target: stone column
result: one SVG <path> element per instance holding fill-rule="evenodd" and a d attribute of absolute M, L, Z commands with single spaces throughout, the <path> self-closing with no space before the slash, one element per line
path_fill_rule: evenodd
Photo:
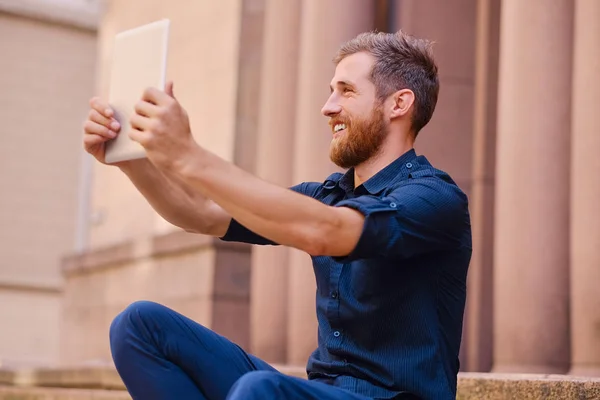
<path fill-rule="evenodd" d="M 599 206 L 600 190 L 600 181 L 597 176 L 600 169 L 600 121 L 598 117 L 598 107 L 600 103 L 600 80 L 597 75 L 600 70 L 600 49 L 597 42 L 600 37 L 600 2 L 593 0 L 576 0 L 575 24 L 572 119 L 571 210 L 571 301 L 572 363 L 570 374 L 600 376 L 600 295 L 597 290 L 600 279 L 600 210 Z"/>
<path fill-rule="evenodd" d="M 279 185 L 288 187 L 292 185 L 294 123 L 296 108 L 296 97 L 290 94 L 296 93 L 296 84 L 298 65 L 298 52 L 300 28 L 300 0 L 267 0 L 265 14 L 263 62 L 261 81 L 261 89 L 256 166 L 258 176 Z M 282 363 L 286 361 L 287 333 L 287 307 L 289 248 L 281 246 L 258 246 L 253 249 L 251 288 L 251 352 L 269 362 Z"/>
<path fill-rule="evenodd" d="M 302 12 L 300 58 L 297 98 L 294 169 L 294 182 L 312 180 L 321 182 L 337 168 L 329 161 L 328 151 L 331 138 L 331 133 L 327 124 L 327 119 L 319 113 L 329 94 L 329 83 L 334 73 L 334 66 L 331 61 L 336 51 L 341 44 L 362 32 L 371 30 L 374 22 L 374 6 L 372 2 L 361 0 L 304 0 Z M 317 323 L 315 313 L 315 280 L 309 255 L 293 250 L 290 255 L 288 322 L 288 363 L 302 365 L 306 363 L 308 355 L 317 347 Z"/>
<path fill-rule="evenodd" d="M 502 5 L 501 23 L 497 145 L 494 278 L 494 372 L 563 373 L 568 370 L 569 360 L 569 184 L 571 84 L 573 5 L 572 0 L 557 0 L 550 2 L 543 0 L 505 0 Z"/>
<path fill-rule="evenodd" d="M 494 51 L 492 40 L 482 46 L 477 41 L 489 40 L 483 31 L 489 27 L 478 27 L 478 13 L 488 3 L 474 0 L 404 0 L 392 3 L 394 15 L 394 30 L 400 29 L 414 36 L 434 41 L 433 51 L 439 69 L 440 91 L 438 102 L 432 119 L 419 135 L 415 144 L 417 152 L 426 156 L 435 166 L 448 172 L 471 200 L 475 195 L 472 191 L 474 185 L 478 185 L 477 202 L 479 208 L 472 216 L 474 235 L 482 235 L 474 238 L 474 259 L 476 279 L 469 279 L 470 293 L 476 292 L 489 283 L 486 276 L 480 274 L 480 267 L 486 269 L 486 261 L 480 254 L 488 254 L 486 247 L 490 241 L 487 231 L 480 229 L 481 225 L 488 224 L 483 207 L 490 207 L 489 195 L 480 191 L 481 185 L 477 181 L 485 172 L 481 170 L 476 157 L 483 155 L 486 163 L 490 161 L 486 154 L 477 153 L 487 144 L 476 137 L 480 132 L 474 132 L 474 113 L 479 112 L 475 117 L 485 124 L 489 122 L 481 119 L 482 115 L 479 108 L 474 107 L 476 95 L 481 96 L 477 91 L 481 86 L 481 76 L 475 77 L 481 66 L 475 64 L 481 57 L 481 47 L 490 52 Z M 460 356 L 461 366 L 469 367 L 466 359 L 467 343 L 478 343 L 485 336 L 486 318 L 479 318 L 478 313 L 482 312 L 489 316 L 490 302 L 478 295 L 468 296 L 465 320 L 465 337 L 469 332 L 475 335 L 473 341 L 463 339 Z M 469 309 L 473 303 L 477 303 L 471 313 Z M 479 106 L 484 103 L 479 96 Z M 486 73 L 494 72 L 488 69 Z M 488 98 L 487 92 L 483 95 Z"/>
<path fill-rule="evenodd" d="M 495 173 L 496 127 L 499 41 L 500 0 L 479 0 L 477 4 L 476 48 L 475 53 L 475 78 L 472 179 L 471 199 L 470 203 L 472 224 L 473 248 L 467 290 L 467 306 L 465 312 L 465 323 L 462 349 L 465 353 L 463 370 L 470 371 L 486 372 L 491 369 L 493 360 L 492 347 L 493 323 L 493 244 Z"/>

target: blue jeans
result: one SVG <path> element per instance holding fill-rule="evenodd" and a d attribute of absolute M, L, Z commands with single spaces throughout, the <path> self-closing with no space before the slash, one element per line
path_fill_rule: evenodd
<path fill-rule="evenodd" d="M 247 353 L 232 342 L 169 308 L 153 302 L 141 301 L 132 304 L 115 318 L 110 328 L 110 346 L 115 365 L 131 396 L 135 399 L 152 400 L 157 399 L 240 400 L 296 400 L 367 400 L 366 397 L 323 383 L 284 375 L 265 362 Z"/>

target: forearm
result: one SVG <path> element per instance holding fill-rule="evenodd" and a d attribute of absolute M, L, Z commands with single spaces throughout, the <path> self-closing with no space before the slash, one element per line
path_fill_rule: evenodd
<path fill-rule="evenodd" d="M 198 192 L 185 187 L 182 183 L 160 171 L 146 159 L 142 159 L 124 163 L 118 167 L 131 181 L 138 190 L 146 199 L 156 212 L 169 222 L 185 230 L 200 233 L 220 236 L 225 233 L 227 223 L 223 219 L 223 215 L 219 216 L 218 206 Z"/>
<path fill-rule="evenodd" d="M 307 252 L 312 255 L 344 255 L 350 252 L 358 240 L 362 227 L 363 217 L 353 210 L 330 207 L 314 199 L 259 179 L 230 163 L 203 149 L 199 148 L 195 157 L 189 159 L 189 163 L 176 167 L 178 175 L 189 186 L 199 190 L 206 196 L 212 199 L 244 226 L 256 233 L 277 243 L 294 247 Z"/>

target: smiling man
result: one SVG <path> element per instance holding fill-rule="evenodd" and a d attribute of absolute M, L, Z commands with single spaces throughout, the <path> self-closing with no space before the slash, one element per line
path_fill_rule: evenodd
<path fill-rule="evenodd" d="M 306 182 L 285 189 L 256 178 L 198 145 L 193 139 L 187 114 L 174 96 L 171 82 L 164 92 L 150 87 L 135 108 L 130 137 L 145 147 L 148 158 L 118 165 L 159 214 L 187 231 L 217 236 L 224 240 L 266 245 L 287 245 L 311 254 L 317 283 L 318 347 L 307 362 L 308 380 L 286 376 L 223 337 L 172 310 L 152 302 L 135 302 L 114 319 L 109 334 L 115 366 L 134 399 L 368 399 L 372 398 L 455 399 L 468 264 L 471 256 L 471 234 L 467 198 L 447 174 L 433 167 L 424 156 L 418 156 L 412 146 L 418 133 L 431 120 L 439 92 L 437 68 L 427 41 L 401 33 L 363 33 L 342 46 L 335 57 L 336 72 L 330 84 L 331 93 L 321 112 L 329 119 L 332 135 L 330 159 L 348 172 L 332 174 L 321 182 Z M 84 136 L 85 149 L 104 163 L 104 143 L 117 135 L 119 128 L 108 105 L 94 97 Z"/>

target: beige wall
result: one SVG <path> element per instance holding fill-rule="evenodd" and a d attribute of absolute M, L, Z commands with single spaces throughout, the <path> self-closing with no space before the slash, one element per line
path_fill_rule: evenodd
<path fill-rule="evenodd" d="M 60 319 L 61 309 L 60 295 L 57 291 L 49 290 L 26 289 L 22 287 L 12 287 L 0 286 L 0 319 L 1 323 L 0 342 L 0 367 L 17 367 L 26 366 L 53 365 L 58 362 L 59 354 Z"/>
<path fill-rule="evenodd" d="M 60 348 L 61 362 L 64 366 L 85 363 L 111 363 L 108 335 L 109 326 L 114 317 L 129 304 L 135 301 L 145 299 L 156 301 L 173 308 L 200 323 L 210 327 L 212 317 L 209 299 L 213 291 L 214 271 L 214 252 L 209 249 L 203 251 L 193 252 L 178 252 L 169 256 L 150 259 L 149 255 L 143 255 L 143 259 L 133 259 L 125 265 L 114 264 L 91 272 L 72 271 L 68 273 L 63 304 L 63 313 Z"/>
<path fill-rule="evenodd" d="M 92 31 L 55 24 L 4 13 L 0 10 L 0 119 L 2 123 L 0 129 L 0 226 L 0 319 L 2 326 L 0 345 L 0 359 L 6 362 L 51 363 L 56 361 L 58 353 L 58 331 L 61 278 L 59 266 L 62 254 L 73 251 L 75 242 L 81 157 L 81 122 L 87 113 L 87 100 L 92 92 L 94 76 L 96 39 Z"/>
<path fill-rule="evenodd" d="M 144 299 L 160 302 L 236 340 L 240 345 L 247 347 L 249 310 L 249 249 L 220 247 L 207 238 L 197 235 L 190 247 L 179 248 L 177 242 L 186 236 L 176 236 L 179 230 L 162 219 L 148 204 L 131 183 L 117 168 L 94 163 L 91 196 L 90 250 L 113 252 L 123 245 L 128 254 L 125 260 L 97 261 L 92 269 L 86 269 L 84 259 L 74 257 L 70 262 L 73 266 L 67 273 L 61 353 L 61 363 L 110 362 L 108 331 L 112 319 L 131 302 Z M 175 83 L 175 95 L 189 113 L 193 133 L 198 142 L 228 160 L 236 159 L 236 136 L 252 134 L 252 129 L 240 122 L 241 116 L 251 120 L 253 109 L 239 99 L 257 82 L 252 75 L 260 73 L 260 64 L 252 64 L 253 51 L 244 47 L 260 45 L 261 36 L 252 30 L 261 26 L 261 1 L 231 0 L 216 2 L 180 1 L 176 6 L 160 1 L 107 1 L 99 28 L 99 71 L 96 91 L 101 97 L 107 98 L 113 36 L 118 32 L 163 18 L 171 19 L 167 78 Z M 159 250 L 161 240 L 171 240 L 167 252 Z M 253 156 L 246 159 L 251 167 Z"/>
<path fill-rule="evenodd" d="M 1 231 L 3 262 L 7 266 L 0 269 L 0 279 L 12 282 L 57 286 L 61 280 L 56 262 L 63 253 L 72 249 L 75 241 L 75 217 L 77 213 L 78 185 L 82 153 L 81 136 L 81 123 L 87 114 L 87 101 L 92 92 L 95 66 L 95 36 L 91 32 L 71 29 L 4 14 L 0 14 L 0 85 L 3 89 L 0 93 L 0 118 L 3 122 L 1 130 L 0 162 L 2 187 L 20 196 L 0 196 L 0 219 L 3 227 L 12 227 Z"/>
<path fill-rule="evenodd" d="M 96 88 L 97 93 L 106 99 L 108 92 L 112 41 L 115 33 L 163 18 L 171 19 L 167 79 L 174 81 L 174 93 L 189 113 L 194 135 L 199 142 L 228 160 L 233 158 L 238 77 L 238 55 L 240 35 L 241 0 L 224 0 L 217 2 L 179 0 L 176 5 L 158 0 L 138 0 L 118 1 L 106 1 L 105 11 L 99 27 L 99 78 Z M 96 248 L 118 243 L 122 241 L 167 232 L 173 228 L 157 215 L 121 172 L 115 168 L 94 163 L 94 185 L 92 191 L 92 212 L 95 221 L 90 228 L 90 248 Z"/>

